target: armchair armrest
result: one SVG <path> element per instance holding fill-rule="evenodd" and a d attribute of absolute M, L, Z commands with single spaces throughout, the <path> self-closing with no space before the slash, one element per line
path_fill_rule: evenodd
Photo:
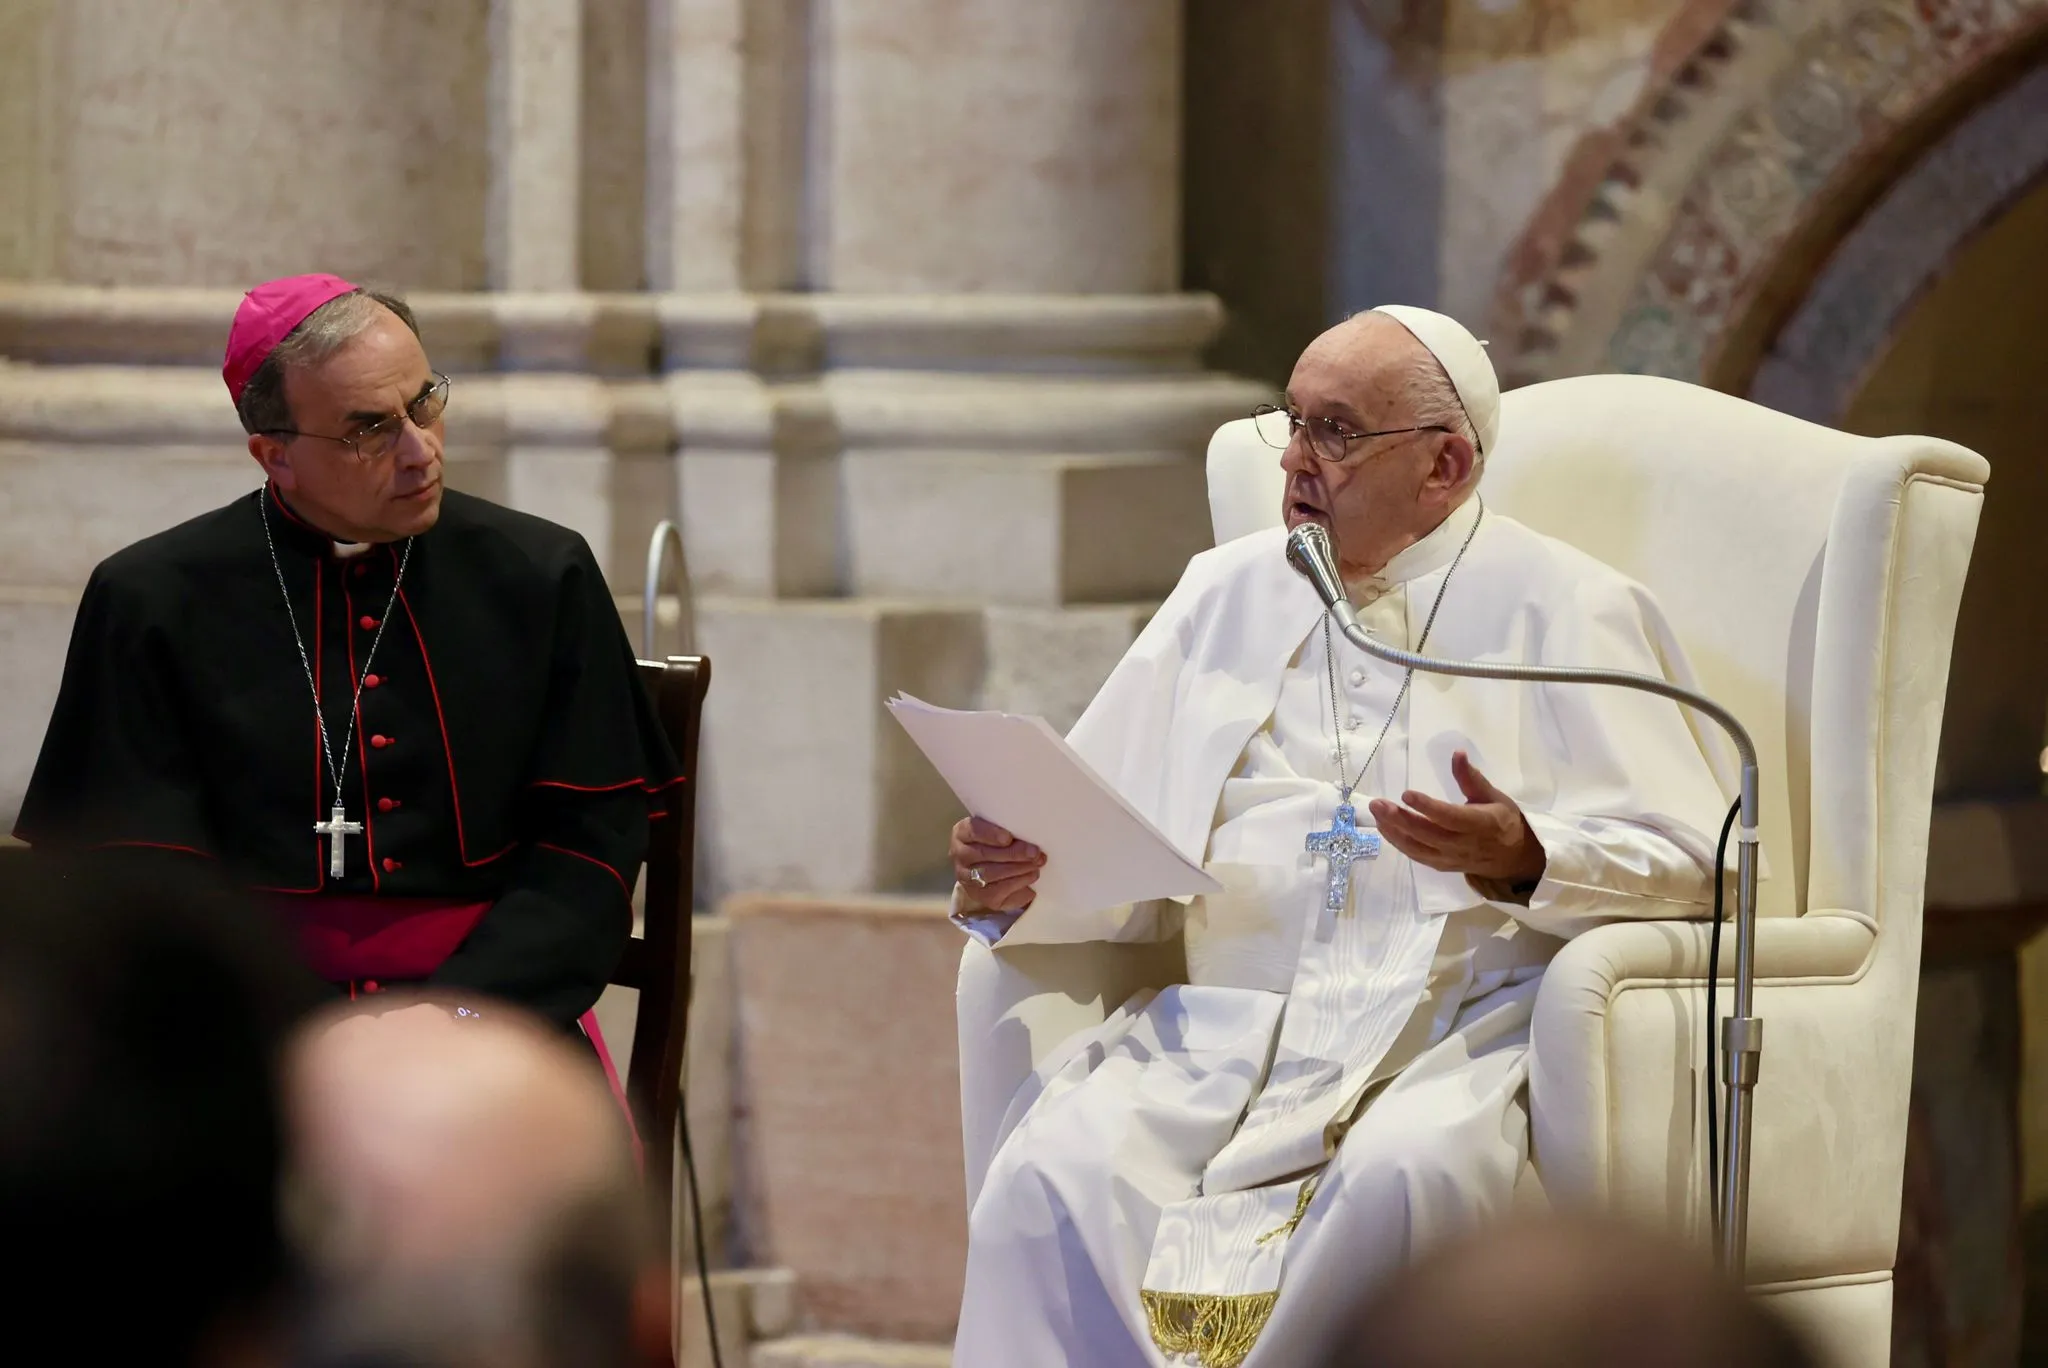
<path fill-rule="evenodd" d="M 1692 1110 L 1704 1061 L 1704 991 L 1711 924 L 1702 922 L 1622 922 L 1597 928 L 1567 943 L 1546 971 L 1531 1024 L 1531 1142 L 1547 1192 L 1562 1199 L 1628 1204 L 1645 1201 L 1682 1225 L 1698 1214 L 1682 1208 L 1702 1191 L 1670 1192 L 1669 1161 L 1694 1155 L 1694 1132 L 1705 1124 Z M 1833 1009 L 1854 1013 L 1852 1003 L 1803 998 L 1786 1018 L 1773 1022 L 1771 1009 L 1790 1006 L 1787 991 L 1856 985 L 1864 978 L 1878 937 L 1855 915 L 1818 912 L 1799 918 L 1764 918 L 1758 922 L 1755 950 L 1758 1014 L 1765 1021 L 1758 1122 L 1779 1129 L 1769 1112 L 1799 1080 L 1804 1051 L 1791 1049 L 1790 1033 Z M 1725 1015 L 1732 1006 L 1726 991 L 1734 962 L 1733 927 L 1724 929 L 1720 968 L 1725 996 L 1716 1008 Z M 1893 1094 L 1866 1079 L 1860 1091 L 1868 1098 Z M 1797 1099 L 1802 1113 L 1816 1104 L 1811 1095 Z M 1900 1025 L 1910 1042 L 1911 1016 Z M 1673 1087 L 1691 1094 L 1672 1098 Z"/>

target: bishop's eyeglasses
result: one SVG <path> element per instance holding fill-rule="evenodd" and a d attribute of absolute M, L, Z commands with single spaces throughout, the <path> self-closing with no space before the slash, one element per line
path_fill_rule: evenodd
<path fill-rule="evenodd" d="M 365 426 L 346 436 L 333 436 L 287 429 L 269 429 L 264 435 L 284 437 L 304 437 L 337 443 L 349 448 L 355 461 L 363 465 L 382 460 L 394 450 L 408 421 L 415 427 L 424 429 L 440 419 L 446 411 L 452 383 L 446 375 L 435 372 L 433 382 L 402 411 Z"/>
<path fill-rule="evenodd" d="M 1332 418 L 1306 418 L 1296 410 L 1271 404 L 1261 404 L 1251 414 L 1258 435 L 1269 447 L 1284 451 L 1297 433 L 1305 433 L 1312 453 L 1325 464 L 1340 465 L 1346 461 L 1352 444 L 1374 437 L 1425 431 L 1452 431 L 1447 426 L 1436 424 L 1355 433 Z"/>

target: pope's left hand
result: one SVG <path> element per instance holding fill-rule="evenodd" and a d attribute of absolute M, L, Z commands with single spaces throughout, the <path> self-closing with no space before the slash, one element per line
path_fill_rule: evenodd
<path fill-rule="evenodd" d="M 1450 803 L 1413 790 L 1403 793 L 1400 804 L 1388 799 L 1373 799 L 1368 807 L 1382 836 L 1400 852 L 1428 868 L 1512 884 L 1539 880 L 1548 864 L 1545 851 L 1517 804 L 1489 782 L 1462 750 L 1453 754 L 1452 773 L 1466 800 L 1463 804 Z"/>

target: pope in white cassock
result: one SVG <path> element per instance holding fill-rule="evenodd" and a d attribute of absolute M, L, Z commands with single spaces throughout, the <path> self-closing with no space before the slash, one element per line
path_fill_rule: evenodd
<path fill-rule="evenodd" d="M 955 1362 L 963 1368 L 1285 1365 L 1306 1361 L 1365 1287 L 1428 1244 L 1504 1212 L 1527 1165 L 1528 1023 L 1543 970 L 1564 940 L 1606 920 L 1706 916 L 1723 789 L 1687 716 L 1670 700 L 1618 690 L 1411 675 L 1363 654 L 1330 629 L 1315 590 L 1287 565 L 1278 527 L 1198 555 L 1075 727 L 1070 742 L 1091 765 L 1224 887 L 1189 903 L 1059 911 L 1107 941 L 1184 931 L 1189 982 L 1132 1000 L 1049 1055 L 1015 1101 L 974 1210 Z M 1648 592 L 1609 567 L 1485 508 L 1480 477 L 1498 435 L 1499 387 L 1481 344 L 1444 315 L 1391 305 L 1340 324 L 1311 343 L 1291 375 L 1285 406 L 1257 420 L 1286 472 L 1285 523 L 1325 523 L 1362 623 L 1383 641 L 1442 657 L 1620 668 L 1692 682 L 1670 631 Z M 972 817 L 953 830 L 959 921 L 996 946 L 1030 939 L 1040 849 Z"/>

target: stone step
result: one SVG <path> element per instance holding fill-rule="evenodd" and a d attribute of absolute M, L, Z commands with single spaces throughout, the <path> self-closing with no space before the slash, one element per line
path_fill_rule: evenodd
<path fill-rule="evenodd" d="M 1056 609 L 988 609 L 962 604 L 873 599 L 789 601 L 705 598 L 696 607 L 695 644 L 714 661 L 714 680 L 706 705 L 699 808 L 700 904 L 746 890 L 838 892 L 947 888 L 945 835 L 961 811 L 948 786 L 885 711 L 885 701 L 900 690 L 940 706 L 996 708 L 1040 714 L 1059 730 L 1070 726 L 1150 614 L 1144 604 Z"/>
<path fill-rule="evenodd" d="M 849 454 L 841 463 L 849 589 L 857 595 L 911 599 L 956 598 L 994 604 L 1049 606 L 1165 598 L 1189 559 L 1212 543 L 1203 465 L 1180 454 L 1065 455 L 1061 454 L 891 452 Z"/>
<path fill-rule="evenodd" d="M 795 1273 L 787 1269 L 715 1270 L 711 1275 L 712 1306 L 717 1319 L 719 1355 L 714 1357 L 706 1330 L 699 1279 L 689 1275 L 678 1280 L 676 1368 L 828 1368 L 948 1368 L 951 1350 L 943 1345 L 894 1342 L 840 1334 L 795 1333 L 799 1314 Z"/>
<path fill-rule="evenodd" d="M 740 1199 L 751 1252 L 796 1274 L 807 1324 L 888 1341 L 934 1342 L 950 1338 L 958 1322 L 968 1231 L 953 997 L 964 937 L 946 918 L 944 899 L 752 896 L 727 903 L 733 1000 L 739 1007 L 734 1093 L 744 1102 L 746 1188 Z"/>
<path fill-rule="evenodd" d="M 879 1341 L 836 1335 L 794 1337 L 754 1346 L 749 1368 L 951 1368 L 952 1352 L 949 1346 Z"/>
<path fill-rule="evenodd" d="M 750 1346 L 784 1338 L 797 1328 L 798 1305 L 795 1275 L 788 1268 L 715 1270 L 710 1275 L 712 1307 L 717 1320 L 719 1355 L 715 1361 L 706 1329 L 700 1279 L 692 1275 L 679 1277 L 676 1295 L 676 1368 L 712 1368 L 719 1360 L 729 1368 L 742 1368 L 749 1363 Z"/>

